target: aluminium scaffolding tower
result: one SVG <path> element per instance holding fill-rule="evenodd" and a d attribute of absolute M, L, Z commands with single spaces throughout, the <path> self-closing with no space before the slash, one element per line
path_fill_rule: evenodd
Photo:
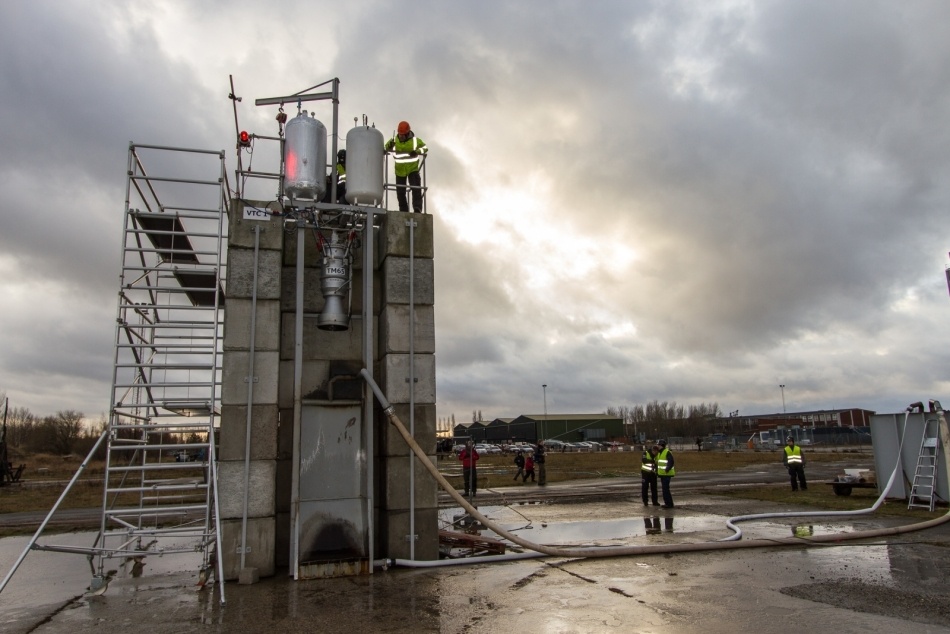
<path fill-rule="evenodd" d="M 229 203 L 224 152 L 130 144 L 122 241 L 110 414 L 107 426 L 0 586 L 2 592 L 30 550 L 86 554 L 92 570 L 91 594 L 104 593 L 120 565 L 138 565 L 149 555 L 191 554 L 190 561 L 201 555 L 197 567 L 200 586 L 216 574 L 222 604 L 224 599 L 217 488 L 215 430 L 220 401 L 225 271 L 224 253 L 226 212 Z M 37 542 L 53 515 L 105 442 L 106 451 L 100 529 L 90 547 L 42 545 Z M 150 168 L 157 167 L 161 175 L 147 173 L 143 156 L 148 155 Z"/>
<path fill-rule="evenodd" d="M 117 316 L 113 381 L 100 532 L 96 544 L 99 560 L 95 576 L 105 578 L 105 560 L 112 557 L 139 557 L 152 553 L 201 552 L 200 570 L 206 579 L 219 561 L 215 427 L 220 408 L 221 346 L 223 333 L 225 220 L 228 201 L 224 152 L 130 144 Z M 146 173 L 143 156 L 166 175 Z"/>

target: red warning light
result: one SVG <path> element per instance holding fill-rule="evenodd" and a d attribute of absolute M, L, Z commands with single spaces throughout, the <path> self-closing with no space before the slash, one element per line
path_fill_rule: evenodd
<path fill-rule="evenodd" d="M 292 181 L 297 179 L 297 157 L 295 151 L 288 151 L 285 160 L 285 172 L 286 178 Z"/>
<path fill-rule="evenodd" d="M 239 135 L 239 142 L 240 146 L 245 147 L 250 147 L 250 134 L 246 131 L 241 131 Z"/>

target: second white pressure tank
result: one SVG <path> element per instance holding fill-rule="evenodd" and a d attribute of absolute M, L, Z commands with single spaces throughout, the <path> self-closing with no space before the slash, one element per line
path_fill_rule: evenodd
<path fill-rule="evenodd" d="M 292 199 L 319 200 L 326 191 L 327 140 L 327 129 L 320 121 L 308 115 L 307 111 L 303 111 L 287 123 L 285 129 L 284 162 L 284 193 Z"/>
<path fill-rule="evenodd" d="M 384 184 L 384 143 L 382 133 L 374 127 L 364 125 L 352 128 L 346 135 L 346 201 L 353 205 L 376 206 L 382 204 Z"/>

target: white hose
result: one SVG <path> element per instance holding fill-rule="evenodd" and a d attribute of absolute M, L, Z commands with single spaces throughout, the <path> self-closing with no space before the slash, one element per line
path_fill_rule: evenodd
<path fill-rule="evenodd" d="M 426 468 L 448 494 L 470 515 L 500 536 L 527 549 L 549 556 L 575 558 L 627 556 L 682 552 L 695 552 L 781 546 L 800 546 L 804 544 L 837 542 L 897 535 L 934 527 L 950 521 L 950 511 L 941 517 L 911 525 L 838 534 L 822 535 L 805 538 L 787 538 L 652 545 L 601 547 L 556 547 L 530 542 L 496 524 L 481 513 L 458 493 L 438 470 L 402 423 L 366 368 L 359 371 L 372 389 L 388 418 Z M 940 411 L 941 431 L 947 437 L 947 422 Z M 406 565 L 428 565 L 396 559 L 392 561 Z M 469 558 L 469 563 L 479 563 L 489 558 Z M 947 468 L 950 477 L 950 463 Z"/>
<path fill-rule="evenodd" d="M 740 522 L 777 518 L 800 517 L 841 517 L 862 515 L 873 513 L 882 505 L 894 482 L 898 473 L 901 469 L 901 453 L 911 408 L 908 408 L 905 414 L 905 420 L 897 452 L 897 460 L 894 468 L 883 491 L 876 501 L 869 508 L 844 511 L 783 512 L 745 515 L 728 518 L 726 523 L 728 528 L 734 531 L 735 534 L 717 541 L 734 541 L 742 539 L 742 530 L 734 524 Z"/>

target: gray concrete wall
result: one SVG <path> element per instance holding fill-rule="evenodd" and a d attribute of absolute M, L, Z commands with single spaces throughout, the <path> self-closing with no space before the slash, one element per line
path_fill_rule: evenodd
<path fill-rule="evenodd" d="M 248 419 L 248 385 L 252 388 L 250 460 L 248 487 L 245 568 L 257 568 L 261 576 L 274 575 L 275 565 L 277 448 L 279 420 L 279 337 L 275 322 L 280 317 L 281 269 L 283 242 L 282 224 L 279 220 L 263 221 L 246 221 L 242 219 L 243 207 L 236 200 L 229 213 L 227 302 L 225 310 L 221 399 L 222 404 L 218 457 L 218 486 L 225 574 L 226 579 L 236 579 L 240 573 L 241 555 L 239 551 L 244 530 L 245 453 Z M 251 323 L 254 288 L 254 238 L 258 240 L 256 297 L 253 366 L 251 374 Z"/>
<path fill-rule="evenodd" d="M 435 457 L 435 404 L 436 400 L 434 326 L 434 254 L 431 216 L 389 211 L 378 235 L 378 258 L 381 280 L 376 378 L 401 421 L 414 431 L 414 438 L 434 461 Z M 411 457 L 408 447 L 396 430 L 384 420 L 380 420 L 377 429 L 377 469 L 379 473 L 378 521 L 381 528 L 377 548 L 380 555 L 396 558 L 410 558 L 410 540 L 415 539 L 415 559 L 438 559 L 438 516 L 436 484 L 417 459 Z M 414 475 L 415 497 L 410 501 L 410 469 Z M 414 511 L 415 537 L 410 536 L 410 515 Z M 414 326 L 413 350 L 410 357 L 410 326 Z M 410 235 L 410 221 L 415 224 Z M 410 374 L 416 380 L 410 385 Z M 410 278 L 412 301 L 410 306 Z"/>
<path fill-rule="evenodd" d="M 253 380 L 251 418 L 251 462 L 248 511 L 255 529 L 248 531 L 248 543 L 254 558 L 244 557 L 264 577 L 289 564 L 291 493 L 293 476 L 294 332 L 296 301 L 296 233 L 285 233 L 280 219 L 260 223 L 260 251 L 258 256 L 254 375 L 249 379 L 251 298 L 253 290 L 254 221 L 243 221 L 240 202 L 231 210 L 227 299 L 225 319 L 219 480 L 226 576 L 237 579 L 241 517 L 243 512 L 244 451 L 248 417 L 247 400 L 248 380 Z M 414 427 L 416 441 L 434 458 L 435 442 L 435 378 L 433 246 L 432 216 L 388 211 L 376 233 L 373 285 L 373 373 L 403 422 Z M 374 483 L 375 557 L 410 557 L 410 508 L 415 512 L 415 558 L 435 559 L 439 556 L 436 485 L 374 403 Z M 354 261 L 353 315 L 348 331 L 334 332 L 319 330 L 315 324 L 325 302 L 320 291 L 320 253 L 309 235 L 305 241 L 304 322 L 302 389 L 303 399 L 360 399 L 363 382 L 345 377 L 357 375 L 363 364 L 362 288 L 365 283 L 359 251 Z M 416 489 L 411 503 L 409 469 L 413 469 Z M 415 389 L 409 390 L 410 364 L 414 362 Z M 414 326 L 413 356 L 410 360 L 410 325 Z M 414 304 L 410 308 L 410 277 Z M 408 222 L 414 223 L 411 241 Z"/>

